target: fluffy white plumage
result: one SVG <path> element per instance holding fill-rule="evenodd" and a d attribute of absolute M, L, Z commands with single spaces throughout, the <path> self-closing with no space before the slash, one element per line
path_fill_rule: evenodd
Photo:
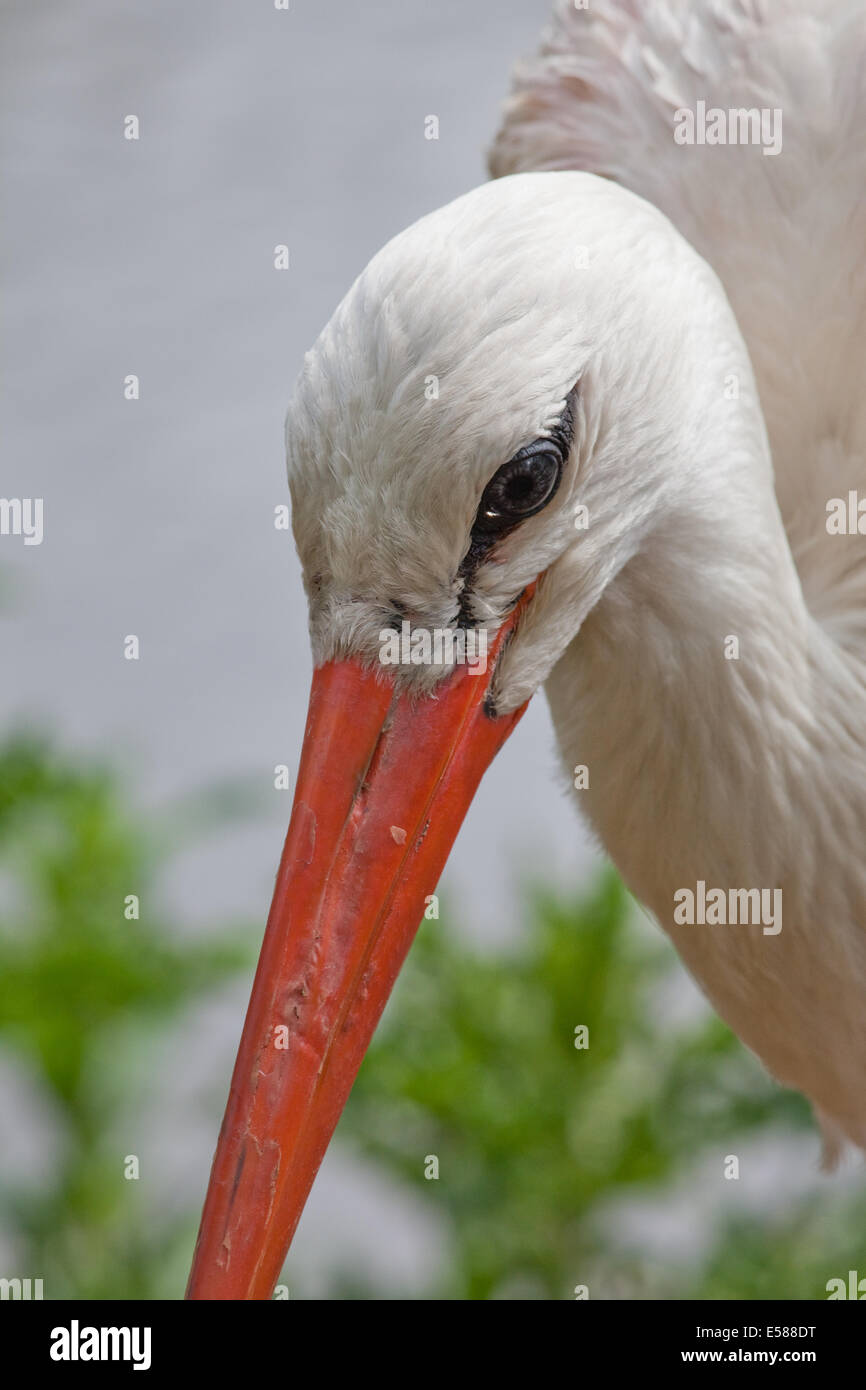
<path fill-rule="evenodd" d="M 380 630 L 397 612 L 426 627 L 454 624 L 464 592 L 459 570 L 482 489 L 502 462 L 555 424 L 571 386 L 579 382 L 573 452 L 556 499 L 508 536 L 476 571 L 470 600 L 473 617 L 493 629 L 524 585 L 545 574 L 496 675 L 497 707 L 510 710 L 545 683 L 566 767 L 588 764 L 591 783 L 578 800 L 635 895 L 653 911 L 715 1006 L 780 1081 L 805 1091 L 820 1114 L 831 1146 L 843 1136 L 866 1148 L 866 666 L 866 537 L 827 535 L 826 500 L 865 485 L 866 405 L 857 380 L 866 310 L 862 188 L 866 19 L 859 5 L 729 0 L 695 8 L 683 0 L 621 1 L 587 12 L 561 2 L 539 57 L 522 67 L 490 163 L 498 179 L 419 221 L 386 246 L 359 277 L 307 358 L 286 426 L 296 539 L 304 567 L 316 659 L 351 651 L 375 661 Z M 689 147 L 673 143 L 673 112 L 704 99 L 708 105 L 782 108 L 784 150 L 772 158 L 749 146 Z M 766 936 L 759 926 L 676 926 L 673 893 L 697 884 L 783 889 L 783 930 Z M 414 667 L 401 678 L 428 686 L 439 674 Z M 589 529 L 574 529 L 576 505 L 588 508 Z M 739 638 L 740 659 L 725 659 L 727 636 Z M 438 378 L 438 399 L 424 395 L 430 377 Z"/>

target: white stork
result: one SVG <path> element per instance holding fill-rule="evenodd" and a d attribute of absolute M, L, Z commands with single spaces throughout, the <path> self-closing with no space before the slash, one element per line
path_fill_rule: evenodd
<path fill-rule="evenodd" d="M 831 1152 L 846 1140 L 866 1147 L 866 401 L 864 389 L 866 13 L 858 0 L 616 1 L 586 10 L 561 0 L 538 57 L 522 66 L 489 162 L 495 179 L 424 218 L 391 241 L 361 273 L 306 359 L 286 423 L 294 527 L 309 603 L 315 670 L 294 808 L 207 1198 L 188 1296 L 196 1298 L 268 1298 L 312 1182 L 392 985 L 480 776 L 533 694 L 544 685 L 566 769 L 586 768 L 575 798 L 634 895 L 650 909 L 717 1010 L 778 1080 L 811 1098 Z M 485 674 L 452 660 L 383 665 L 383 634 L 465 630 L 490 639 Z"/>

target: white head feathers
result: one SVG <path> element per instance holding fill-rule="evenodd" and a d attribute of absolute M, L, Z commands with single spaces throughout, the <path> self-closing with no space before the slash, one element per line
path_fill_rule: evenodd
<path fill-rule="evenodd" d="M 504 537 L 472 574 L 472 620 L 495 627 L 523 588 L 545 571 L 548 603 L 538 603 L 541 620 L 556 596 L 559 623 L 529 624 L 508 655 L 511 689 L 499 688 L 504 709 L 520 703 L 543 680 L 605 586 L 636 549 L 665 499 L 678 494 L 697 454 L 710 406 L 699 397 L 708 352 L 717 356 L 720 375 L 733 359 L 748 386 L 747 356 L 714 276 L 656 209 L 613 184 L 584 173 L 523 174 L 482 186 L 414 224 L 384 247 L 358 278 L 307 357 L 286 424 L 295 534 L 311 605 L 311 628 L 316 660 L 347 651 L 374 660 L 381 629 L 398 615 L 430 628 L 453 625 L 466 598 L 461 568 L 480 496 L 500 464 L 555 426 L 571 389 L 578 384 L 574 443 L 560 488 L 549 506 Z M 554 582 L 560 565 L 568 569 L 573 601 L 563 608 Z M 704 341 L 699 364 L 681 350 L 685 334 Z M 589 508 L 592 531 L 575 529 L 576 507 Z M 403 678 L 423 682 L 425 674 L 411 667 Z M 669 363 L 680 352 L 682 371 L 671 374 Z M 730 428 L 719 442 L 730 456 Z"/>

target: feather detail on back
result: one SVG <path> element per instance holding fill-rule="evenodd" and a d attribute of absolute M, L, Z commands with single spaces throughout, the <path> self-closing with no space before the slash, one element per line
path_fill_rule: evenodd
<path fill-rule="evenodd" d="M 862 528 L 866 530 L 866 395 L 860 383 L 866 348 L 866 202 L 862 196 L 866 161 L 866 8 L 857 0 L 719 0 L 695 6 L 691 0 L 612 0 L 587 9 L 559 0 L 537 56 L 518 65 L 504 120 L 488 157 L 493 177 L 528 170 L 582 169 L 614 179 L 660 208 L 714 269 L 724 285 L 752 357 L 772 451 L 778 501 L 810 611 L 855 661 L 861 660 L 866 629 L 866 545 L 862 534 L 832 534 L 828 503 L 849 531 L 858 500 L 863 503 Z M 712 112 L 767 112 L 759 143 L 678 143 L 674 134 L 684 112 Z M 719 390 L 736 390 L 736 383 L 719 382 Z"/>

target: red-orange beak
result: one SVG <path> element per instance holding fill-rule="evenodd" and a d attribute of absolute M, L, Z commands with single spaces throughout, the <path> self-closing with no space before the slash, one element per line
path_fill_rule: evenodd
<path fill-rule="evenodd" d="M 459 665 L 431 696 L 415 700 L 395 692 L 393 681 L 353 660 L 327 663 L 315 671 L 293 809 L 209 1185 L 187 1293 L 189 1299 L 269 1299 L 309 1192 L 385 1004 L 482 774 L 521 716 L 525 706 L 504 717 L 491 716 L 484 707 L 496 661 L 532 591 L 527 591 L 491 644 L 485 675 Z"/>

